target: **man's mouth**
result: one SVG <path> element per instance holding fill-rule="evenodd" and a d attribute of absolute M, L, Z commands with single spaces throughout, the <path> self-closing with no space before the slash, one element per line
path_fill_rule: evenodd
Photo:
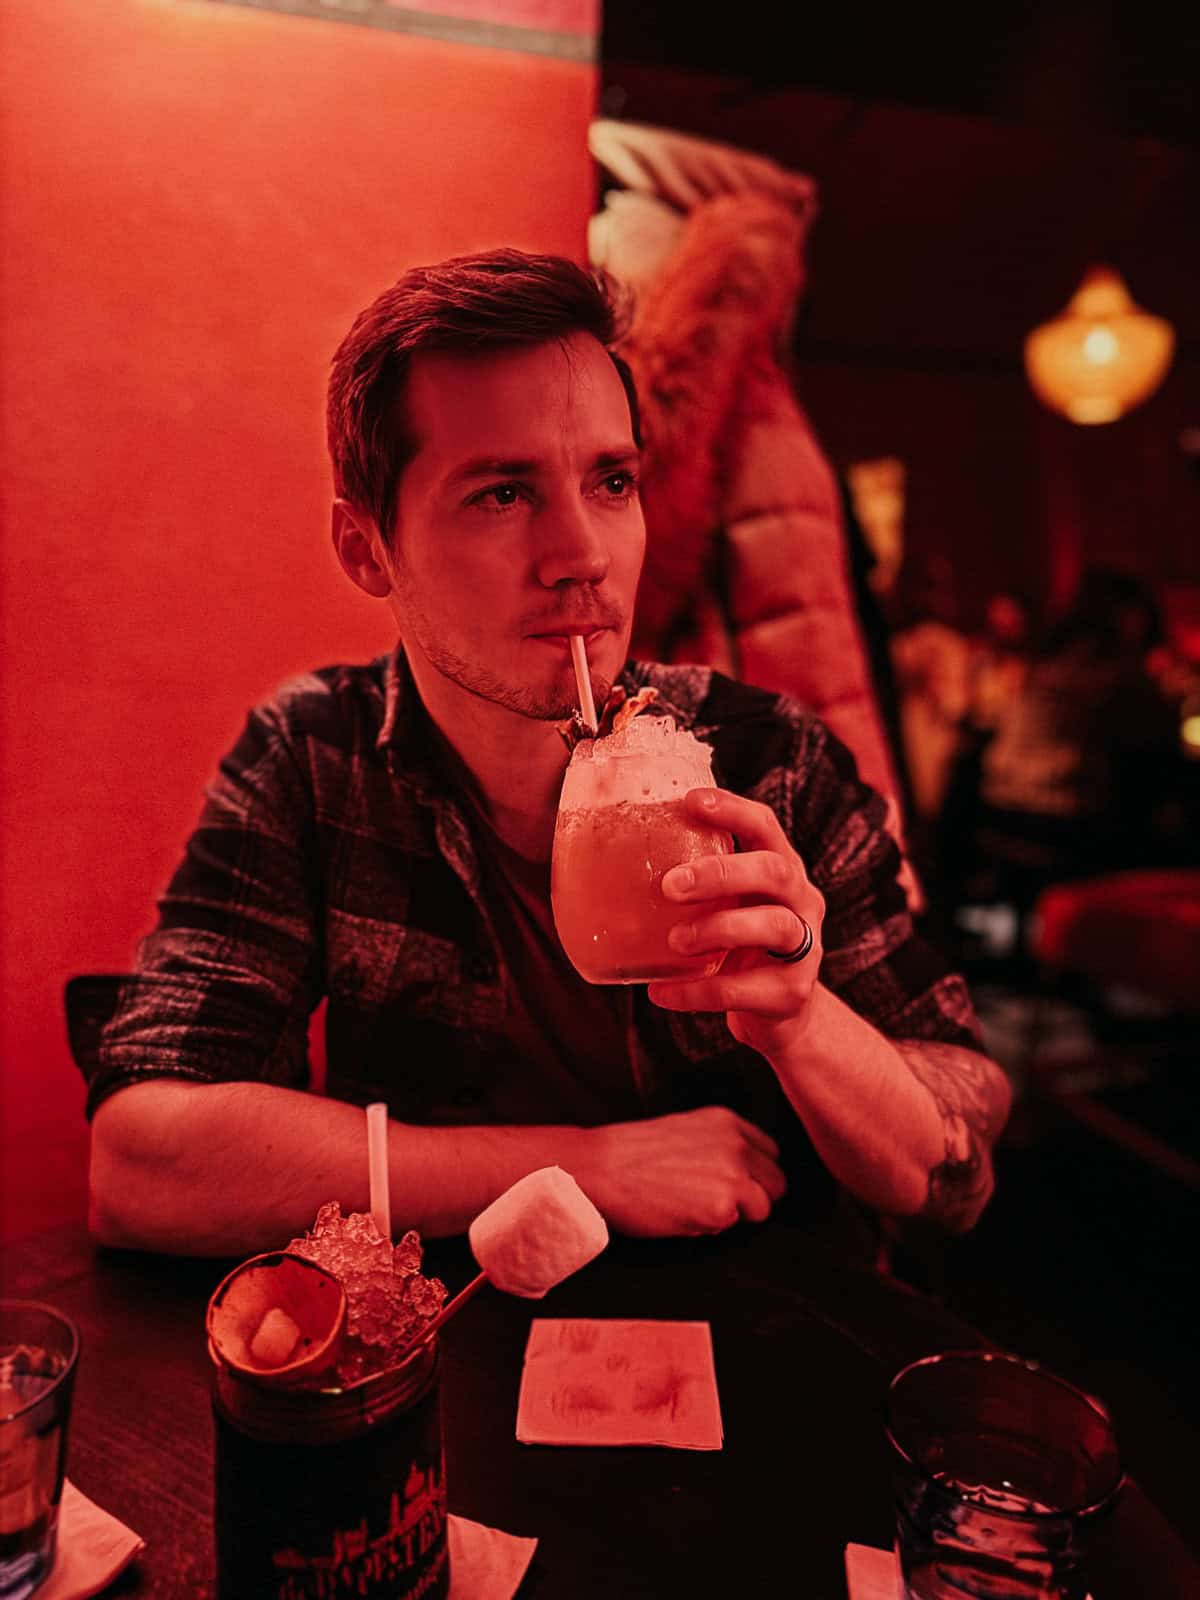
<path fill-rule="evenodd" d="M 534 633 L 527 636 L 534 641 L 559 647 L 563 649 L 569 649 L 571 637 L 577 635 L 583 638 L 585 648 L 611 630 L 608 626 L 587 627 L 576 625 L 564 625 L 562 629 Z"/>

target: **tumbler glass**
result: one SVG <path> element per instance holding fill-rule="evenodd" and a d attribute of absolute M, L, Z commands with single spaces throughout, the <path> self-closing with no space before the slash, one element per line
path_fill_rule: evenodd
<path fill-rule="evenodd" d="M 888 1391 L 887 1430 L 892 1454 L 896 1512 L 896 1549 L 906 1596 L 914 1600 L 1084 1600 L 1087 1588 L 1083 1565 L 1090 1534 L 1115 1503 L 1124 1480 L 1110 1417 L 1098 1401 L 1034 1363 L 1006 1353 L 958 1351 L 928 1356 L 905 1367 L 893 1378 Z"/>
<path fill-rule="evenodd" d="M 672 717 L 634 717 L 620 732 L 577 744 L 563 779 L 552 856 L 552 902 L 555 924 L 563 949 L 579 973 L 592 984 L 630 984 L 713 975 L 721 966 L 725 951 L 690 957 L 673 949 L 667 938 L 672 927 L 711 912 L 712 904 L 695 909 L 664 899 L 660 880 L 669 868 L 710 855 L 731 853 L 734 844 L 728 832 L 699 823 L 688 814 L 683 800 L 689 789 L 713 786 L 712 749 L 675 725 Z"/>
<path fill-rule="evenodd" d="M 70 1320 L 51 1307 L 34 1301 L 0 1300 L 0 1596 L 5 1600 L 22 1600 L 37 1588 L 53 1566 L 60 1503 L 65 1471 L 67 1435 L 79 1343 L 78 1331 Z"/>

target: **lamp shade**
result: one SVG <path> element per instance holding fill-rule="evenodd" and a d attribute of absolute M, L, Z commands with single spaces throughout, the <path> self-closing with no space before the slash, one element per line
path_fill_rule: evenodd
<path fill-rule="evenodd" d="M 1173 328 L 1163 319 L 1144 312 L 1133 302 L 1121 277 L 1109 267 L 1094 267 L 1087 272 L 1081 285 L 1062 315 L 1034 329 L 1025 340 L 1025 367 L 1032 389 L 1045 405 L 1076 423 L 1089 424 L 1111 422 L 1150 396 L 1160 384 L 1171 362 L 1175 340 Z"/>

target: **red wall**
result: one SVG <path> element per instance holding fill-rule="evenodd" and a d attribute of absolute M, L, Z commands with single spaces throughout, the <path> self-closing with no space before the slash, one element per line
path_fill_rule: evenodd
<path fill-rule="evenodd" d="M 125 968 L 196 813 L 205 780 L 253 701 L 290 673 L 334 660 L 363 658 L 391 642 L 382 614 L 345 582 L 327 544 L 329 481 L 321 425 L 327 359 L 356 311 L 410 263 L 503 243 L 582 256 L 594 181 L 584 142 L 596 81 L 590 66 L 190 0 L 58 0 L 51 6 L 10 7 L 5 23 L 4 382 L 2 424 L 5 524 L 0 571 L 4 665 L 0 731 L 0 1104 L 3 1110 L 4 1234 L 81 1213 L 85 1154 L 82 1084 L 66 1050 L 60 995 L 70 973 Z"/>

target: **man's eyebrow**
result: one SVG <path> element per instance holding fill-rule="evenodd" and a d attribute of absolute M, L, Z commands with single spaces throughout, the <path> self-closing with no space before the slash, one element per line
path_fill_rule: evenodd
<path fill-rule="evenodd" d="M 536 470 L 537 462 L 530 458 L 477 457 L 464 462 L 447 474 L 445 482 L 451 485 L 477 479 L 514 477 L 526 475 Z"/>
<path fill-rule="evenodd" d="M 482 479 L 518 478 L 535 474 L 542 465 L 536 458 L 515 458 L 488 456 L 469 459 L 452 470 L 444 481 L 448 487 Z M 598 452 L 592 462 L 593 469 L 610 470 L 626 467 L 638 461 L 640 452 L 633 444 Z"/>

